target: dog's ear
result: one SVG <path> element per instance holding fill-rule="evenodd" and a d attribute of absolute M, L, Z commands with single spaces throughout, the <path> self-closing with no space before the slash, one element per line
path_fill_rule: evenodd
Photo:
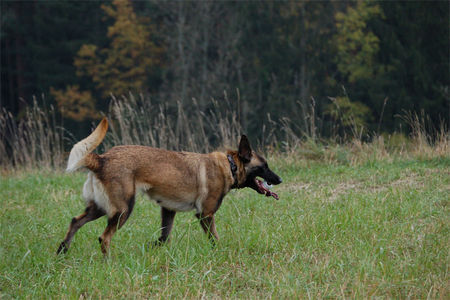
<path fill-rule="evenodd" d="M 248 162 L 251 160 L 252 152 L 249 141 L 246 135 L 242 135 L 241 138 L 239 145 L 238 154 L 239 158 L 244 162 Z"/>

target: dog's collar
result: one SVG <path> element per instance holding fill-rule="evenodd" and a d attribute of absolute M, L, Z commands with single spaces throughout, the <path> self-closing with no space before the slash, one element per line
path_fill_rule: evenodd
<path fill-rule="evenodd" d="M 234 181 L 233 186 L 232 184 L 231 189 L 239 187 L 238 186 L 238 181 L 236 171 L 237 173 L 237 167 L 233 158 L 229 153 L 227 156 L 230 166 L 231 171 Z"/>

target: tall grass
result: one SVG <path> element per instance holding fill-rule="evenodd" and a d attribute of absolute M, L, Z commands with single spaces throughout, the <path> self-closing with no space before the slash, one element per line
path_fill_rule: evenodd
<path fill-rule="evenodd" d="M 376 133 L 363 135 L 364 128 L 354 122 L 346 122 L 354 125 L 340 128 L 341 121 L 331 125 L 336 136 L 324 138 L 321 132 L 323 128 L 323 118 L 316 115 L 314 98 L 307 107 L 300 102 L 298 107 L 305 119 L 295 121 L 285 117 L 275 120 L 268 113 L 256 142 L 262 150 L 273 151 L 294 152 L 309 159 L 354 163 L 371 159 L 380 159 L 395 155 L 434 156 L 448 156 L 450 151 L 450 135 L 448 129 L 443 125 L 438 128 L 432 127 L 430 121 L 423 113 L 419 115 L 413 112 L 406 112 L 400 117 L 410 128 L 411 133 L 408 137 L 401 133 L 382 135 Z M 167 104 L 153 103 L 151 99 L 142 95 L 136 96 L 132 94 L 118 98 L 113 96 L 108 110 L 106 114 L 110 121 L 110 127 L 103 146 L 108 149 L 115 145 L 128 144 L 145 145 L 173 150 L 180 150 L 198 152 L 208 152 L 221 147 L 234 147 L 243 130 L 238 110 L 227 96 L 220 100 L 212 100 L 208 109 L 201 109 L 194 98 L 190 107 L 185 107 L 179 102 L 171 106 Z M 22 117 L 18 120 L 9 112 L 4 109 L 0 110 L 0 165 L 4 171 L 14 168 L 61 168 L 65 163 L 68 149 L 64 149 L 64 143 L 72 145 L 75 141 L 70 133 L 65 130 L 62 121 L 58 121 L 57 114 L 53 106 L 47 109 L 39 106 L 35 100 Z M 337 132 L 344 132 L 344 136 L 337 136 Z"/>
<path fill-rule="evenodd" d="M 5 171 L 14 167 L 37 168 L 58 168 L 64 163 L 64 137 L 71 135 L 66 132 L 61 123 L 57 121 L 56 112 L 53 106 L 47 109 L 41 108 L 34 97 L 33 105 L 26 110 L 24 116 L 18 120 L 9 112 L 2 108 L 0 111 L 0 165 Z"/>
<path fill-rule="evenodd" d="M 400 117 L 411 127 L 411 140 L 412 150 L 418 154 L 423 155 L 429 155 L 435 153 L 442 155 L 448 154 L 450 150 L 450 136 L 448 128 L 445 127 L 445 122 L 441 121 L 440 125 L 437 129 L 426 114 L 423 111 L 419 114 L 412 112 L 406 112 Z"/>
<path fill-rule="evenodd" d="M 170 107 L 166 104 L 154 104 L 150 99 L 143 96 L 136 97 L 130 93 L 129 97 L 112 98 L 108 115 L 111 122 L 111 129 L 106 141 L 106 147 L 122 144 L 138 144 L 174 150 L 185 150 L 197 152 L 208 152 L 219 146 L 230 146 L 234 144 L 236 137 L 243 131 L 237 119 L 236 111 L 230 108 L 230 101 L 225 100 L 221 102 L 213 100 L 209 109 L 205 111 L 201 110 L 196 100 L 192 100 L 192 107 L 187 111 L 178 101 L 176 106 Z"/>

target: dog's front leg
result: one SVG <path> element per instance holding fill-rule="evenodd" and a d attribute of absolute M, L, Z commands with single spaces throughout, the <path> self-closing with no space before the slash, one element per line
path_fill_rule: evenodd
<path fill-rule="evenodd" d="M 160 245 L 168 240 L 169 235 L 172 229 L 174 219 L 176 212 L 165 208 L 161 206 L 161 235 L 158 239 L 154 244 L 156 245 Z"/>
<path fill-rule="evenodd" d="M 215 241 L 219 239 L 219 238 L 218 234 L 216 230 L 215 223 L 214 214 L 210 214 L 206 215 L 202 213 L 200 214 L 196 214 L 196 216 L 200 221 L 201 226 L 204 231 L 208 236 L 212 243 L 215 245 Z"/>

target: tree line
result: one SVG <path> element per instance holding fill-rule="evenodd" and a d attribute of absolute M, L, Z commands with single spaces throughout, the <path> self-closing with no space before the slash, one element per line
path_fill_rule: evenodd
<path fill-rule="evenodd" d="M 264 126 L 270 126 L 270 121 L 287 118 L 301 130 L 306 130 L 309 118 L 317 118 L 316 125 L 323 135 L 333 134 L 333 125 L 340 121 L 342 129 L 350 125 L 348 120 L 363 126 L 369 132 L 377 131 L 391 132 L 400 130 L 403 120 L 397 116 L 406 111 L 425 112 L 435 126 L 449 125 L 450 104 L 449 87 L 449 10 L 447 1 L 344 1 L 228 2 L 198 1 L 194 2 L 132 1 L 1 1 L 1 106 L 20 118 L 35 94 L 41 105 L 54 105 L 70 130 L 76 134 L 80 123 L 88 124 L 99 117 L 99 111 L 107 110 L 111 96 L 134 94 L 143 94 L 152 98 L 152 104 L 165 106 L 167 113 L 175 113 L 181 103 L 186 111 L 197 109 L 206 111 L 212 107 L 213 99 L 227 103 L 229 108 L 237 111 L 241 125 L 248 134 L 259 134 Z"/>

